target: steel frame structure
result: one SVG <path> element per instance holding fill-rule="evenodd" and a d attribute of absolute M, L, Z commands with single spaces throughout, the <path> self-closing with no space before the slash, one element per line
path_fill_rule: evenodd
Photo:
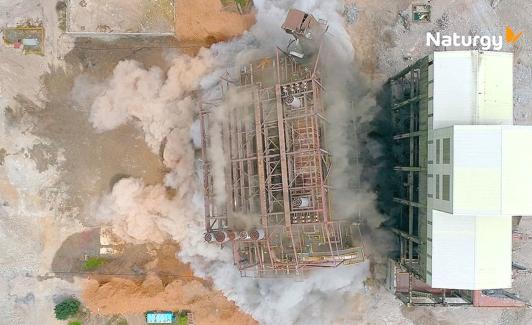
<path fill-rule="evenodd" d="M 237 104 L 225 109 L 221 123 L 225 165 L 224 174 L 226 198 L 224 203 L 217 202 L 214 180 L 216 172 L 209 151 L 213 140 L 210 131 L 216 122 L 215 110 L 221 108 L 223 96 L 213 102 L 203 103 L 200 112 L 205 202 L 205 228 L 207 241 L 232 244 L 235 262 L 243 276 L 273 277 L 277 276 L 298 275 L 309 267 L 333 267 L 342 264 L 362 262 L 364 258 L 358 224 L 348 220 L 335 220 L 331 213 L 329 178 L 331 158 L 325 147 L 324 139 L 327 122 L 321 96 L 323 91 L 318 70 L 319 62 L 319 51 L 309 64 L 300 64 L 284 52 L 277 50 L 275 57 L 266 58 L 242 67 L 239 81 L 233 86 L 226 80 L 225 92 L 231 87 L 241 94 L 248 94 Z M 241 218 L 246 219 L 247 227 L 241 225 Z"/>
<path fill-rule="evenodd" d="M 395 134 L 393 138 L 395 147 L 398 155 L 395 159 L 397 164 L 394 168 L 401 182 L 402 186 L 397 192 L 393 200 L 401 206 L 398 227 L 392 230 L 399 236 L 401 263 L 422 279 L 426 279 L 427 213 L 426 209 L 427 181 L 428 101 L 430 100 L 428 92 L 428 75 L 429 67 L 432 63 L 429 57 L 425 57 L 407 68 L 389 80 L 390 94 L 390 106 Z"/>

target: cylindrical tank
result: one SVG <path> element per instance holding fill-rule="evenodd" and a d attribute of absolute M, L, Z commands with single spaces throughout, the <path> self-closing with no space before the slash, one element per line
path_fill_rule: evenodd
<path fill-rule="evenodd" d="M 246 231 L 241 231 L 239 234 L 239 239 L 242 240 L 246 240 L 250 239 L 249 233 Z"/>
<path fill-rule="evenodd" d="M 302 104 L 300 98 L 299 98 L 291 95 L 287 96 L 285 100 L 286 104 L 293 108 L 300 108 Z"/>
<path fill-rule="evenodd" d="M 265 238 L 265 233 L 264 229 L 254 229 L 249 232 L 249 235 L 252 240 L 261 240 Z"/>
<path fill-rule="evenodd" d="M 214 232 L 214 237 L 217 243 L 224 243 L 228 241 L 233 240 L 236 238 L 236 233 L 231 230 L 225 230 L 223 231 L 218 231 Z"/>
<path fill-rule="evenodd" d="M 304 197 L 297 197 L 292 200 L 294 209 L 295 208 L 305 208 L 310 207 L 310 197 L 306 196 L 302 196 Z"/>
<path fill-rule="evenodd" d="M 217 243 L 223 243 L 229 240 L 229 239 L 224 231 L 218 231 L 214 232 L 214 237 Z"/>

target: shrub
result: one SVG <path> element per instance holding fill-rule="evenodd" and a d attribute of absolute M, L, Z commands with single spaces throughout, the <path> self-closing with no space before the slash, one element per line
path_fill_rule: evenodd
<path fill-rule="evenodd" d="M 61 320 L 65 320 L 72 316 L 76 315 L 78 312 L 81 304 L 80 301 L 75 298 L 67 298 L 60 303 L 56 305 L 54 309 L 55 313 L 57 319 Z"/>
<path fill-rule="evenodd" d="M 186 314 L 182 314 L 178 316 L 178 325 L 188 325 L 188 318 Z"/>
<path fill-rule="evenodd" d="M 94 270 L 101 266 L 105 263 L 105 259 L 98 257 L 90 257 L 85 261 L 83 265 L 83 269 L 89 271 Z"/>
<path fill-rule="evenodd" d="M 82 325 L 82 323 L 83 322 L 79 321 L 75 320 L 77 321 L 71 321 L 67 324 L 70 325 Z"/>

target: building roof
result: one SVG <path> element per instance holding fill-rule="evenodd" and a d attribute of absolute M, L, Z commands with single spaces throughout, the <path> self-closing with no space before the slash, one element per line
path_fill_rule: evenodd
<path fill-rule="evenodd" d="M 429 93 L 429 97 L 433 96 L 432 104 L 433 122 L 433 129 L 455 125 L 470 124 L 488 124 L 492 125 L 502 124 L 509 125 L 513 124 L 513 53 L 500 52 L 461 51 L 448 51 L 444 52 L 435 52 L 433 56 L 433 65 L 429 71 L 429 79 L 434 80 L 433 93 Z"/>

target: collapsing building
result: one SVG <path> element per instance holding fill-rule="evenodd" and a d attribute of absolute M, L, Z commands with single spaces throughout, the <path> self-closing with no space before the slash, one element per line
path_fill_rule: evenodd
<path fill-rule="evenodd" d="M 400 245 L 399 260 L 390 262 L 387 285 L 404 301 L 410 304 L 472 304 L 478 306 L 517 306 L 525 304 L 510 293 L 500 289 L 510 288 L 512 284 L 512 216 L 530 215 L 532 211 L 532 152 L 526 148 L 532 148 L 532 127 L 513 125 L 513 58 L 512 53 L 467 51 L 437 52 L 420 60 L 389 80 L 390 104 L 395 131 L 393 151 L 397 165 L 395 169 L 400 185 L 396 190 L 394 201 L 398 204 L 392 213 L 397 217 L 398 225 L 394 231 L 398 234 Z"/>
<path fill-rule="evenodd" d="M 329 179 L 331 158 L 325 144 L 327 122 L 325 116 L 326 108 L 322 99 L 323 88 L 320 80 L 318 44 L 317 52 L 310 55 L 293 55 L 278 49 L 274 57 L 266 58 L 242 66 L 239 80 L 223 87 L 225 97 L 232 96 L 237 98 L 220 114 L 225 98 L 203 103 L 200 115 L 202 138 L 202 154 L 204 178 L 205 216 L 205 241 L 232 246 L 235 263 L 243 276 L 278 276 L 297 275 L 311 267 L 329 267 L 360 262 L 364 259 L 358 223 L 332 215 Z M 305 21 L 315 31 L 318 23 L 312 16 L 291 10 L 283 27 L 286 31 L 304 38 L 303 45 L 313 39 L 319 41 L 318 35 L 305 30 Z M 212 152 L 219 142 L 223 148 L 224 161 L 217 161 Z M 222 177 L 224 185 L 220 186 L 216 180 Z M 218 127 L 221 132 L 211 132 Z"/>

